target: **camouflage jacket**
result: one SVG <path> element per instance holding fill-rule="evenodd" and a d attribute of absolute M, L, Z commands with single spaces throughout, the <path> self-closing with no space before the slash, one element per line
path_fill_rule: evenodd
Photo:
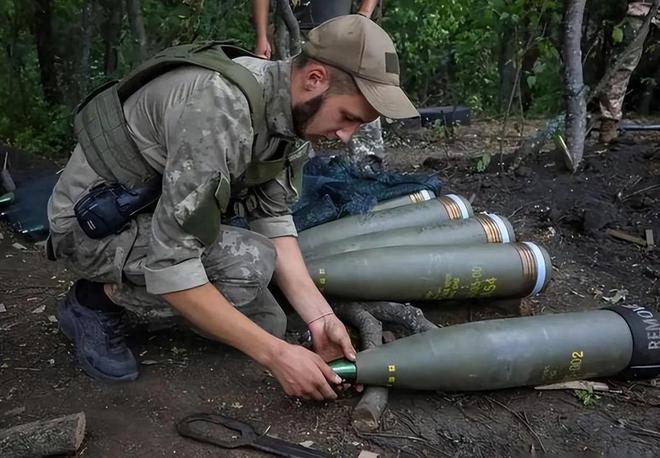
<path fill-rule="evenodd" d="M 248 102 L 240 89 L 228 82 L 216 72 L 196 67 L 182 67 L 157 77 L 128 98 L 122 107 L 131 135 L 148 164 L 163 175 L 162 194 L 153 213 L 150 240 L 146 250 L 144 269 L 147 290 L 154 295 L 192 288 L 208 281 L 200 258 L 206 247 L 201 238 L 183 229 L 183 218 L 202 205 L 216 190 L 219 178 L 225 178 L 231 186 L 238 184 L 252 158 L 253 133 Z M 91 189 L 103 181 L 91 168 L 77 145 L 53 192 L 48 207 L 52 238 L 55 252 L 65 252 L 77 247 L 57 247 L 58 240 L 67 239 L 61 235 L 78 229 L 73 210 L 75 203 Z M 250 188 L 245 199 L 251 229 L 268 237 L 297 236 L 288 204 L 298 196 L 288 173 L 286 169 L 276 178 L 262 185 Z M 272 62 L 246 57 L 235 59 L 253 72 L 263 87 L 268 128 L 271 134 L 294 139 L 289 87 L 290 64 L 286 62 Z"/>

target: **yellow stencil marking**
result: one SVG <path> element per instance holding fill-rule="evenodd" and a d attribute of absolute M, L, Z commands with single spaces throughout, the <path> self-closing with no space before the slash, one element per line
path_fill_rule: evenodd
<path fill-rule="evenodd" d="M 391 372 L 395 372 L 396 370 L 396 366 L 392 364 L 393 365 L 388 365 L 388 371 Z"/>
<path fill-rule="evenodd" d="M 388 383 L 390 384 L 394 384 L 396 379 L 396 377 L 394 376 L 389 376 L 388 379 Z"/>
<path fill-rule="evenodd" d="M 319 268 L 319 274 L 318 285 L 320 290 L 324 290 L 323 289 L 327 282 L 326 273 L 326 269 L 324 268 Z"/>

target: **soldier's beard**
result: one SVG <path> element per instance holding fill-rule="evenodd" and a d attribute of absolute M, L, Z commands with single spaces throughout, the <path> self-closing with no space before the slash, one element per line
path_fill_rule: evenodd
<path fill-rule="evenodd" d="M 325 93 L 313 98 L 305 102 L 293 106 L 292 111 L 293 123 L 294 131 L 298 137 L 310 140 L 316 140 L 306 135 L 305 131 L 308 125 L 317 112 L 320 110 L 325 98 Z"/>

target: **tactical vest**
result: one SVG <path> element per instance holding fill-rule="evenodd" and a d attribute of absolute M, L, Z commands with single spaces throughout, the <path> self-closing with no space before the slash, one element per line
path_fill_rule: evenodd
<path fill-rule="evenodd" d="M 294 150 L 292 142 L 269 135 L 266 123 L 265 105 L 260 84 L 248 69 L 231 60 L 236 57 L 250 55 L 247 51 L 226 42 L 215 41 L 206 43 L 181 45 L 165 49 L 139 66 L 120 81 L 111 81 L 94 90 L 77 108 L 74 121 L 75 132 L 86 159 L 95 172 L 109 183 L 120 183 L 130 188 L 139 187 L 155 179 L 160 179 L 160 174 L 147 163 L 130 135 L 121 105 L 129 96 L 153 79 L 179 66 L 193 65 L 216 71 L 240 89 L 248 101 L 254 135 L 252 150 L 252 159 L 245 173 L 239 180 L 238 187 L 251 187 L 267 182 L 289 167 L 296 190 L 300 192 L 302 181 L 302 167 L 307 157 L 307 147 Z M 256 161 L 257 157 L 274 158 L 270 160 Z M 222 200 L 229 201 L 229 196 L 223 196 Z"/>

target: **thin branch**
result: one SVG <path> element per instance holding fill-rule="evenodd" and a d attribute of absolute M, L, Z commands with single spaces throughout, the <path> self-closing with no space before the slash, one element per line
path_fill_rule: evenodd
<path fill-rule="evenodd" d="M 539 436 L 534 430 L 529 423 L 523 416 L 518 413 L 514 411 L 504 404 L 486 395 L 486 399 L 500 406 L 506 410 L 510 413 L 519 421 L 520 421 L 538 442 L 543 452 L 547 453 L 546 449 L 543 442 Z"/>

